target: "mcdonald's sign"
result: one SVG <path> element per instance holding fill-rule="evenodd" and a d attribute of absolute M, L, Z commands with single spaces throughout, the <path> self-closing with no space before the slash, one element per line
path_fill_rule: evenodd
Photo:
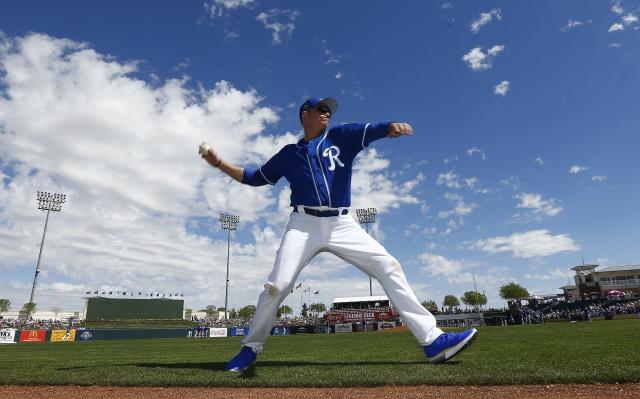
<path fill-rule="evenodd" d="M 19 342 L 45 342 L 47 330 L 21 330 L 19 338 Z"/>

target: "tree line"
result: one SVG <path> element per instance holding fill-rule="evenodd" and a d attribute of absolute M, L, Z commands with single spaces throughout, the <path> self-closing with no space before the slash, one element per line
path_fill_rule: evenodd
<path fill-rule="evenodd" d="M 461 302 L 465 305 L 471 307 L 480 307 L 486 305 L 487 301 L 487 297 L 484 292 L 472 291 L 466 291 L 459 299 L 454 295 L 446 295 L 443 299 L 442 306 L 451 312 L 461 306 Z M 514 282 L 511 282 L 500 287 L 499 292 L 500 297 L 508 301 L 516 301 L 528 298 L 530 295 L 527 289 Z M 423 306 L 428 309 L 438 309 L 438 305 L 436 301 L 432 300 L 427 300 L 422 302 Z"/>

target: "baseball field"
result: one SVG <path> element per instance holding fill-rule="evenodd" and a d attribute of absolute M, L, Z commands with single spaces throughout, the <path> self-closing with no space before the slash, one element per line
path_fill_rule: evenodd
<path fill-rule="evenodd" d="M 640 383 L 640 319 L 479 328 L 479 336 L 473 346 L 451 361 L 437 366 L 427 364 L 420 347 L 409 332 L 381 332 L 371 333 L 298 335 L 270 338 L 267 349 L 259 356 L 257 366 L 242 374 L 223 372 L 225 364 L 238 350 L 240 338 L 172 339 L 74 342 L 6 345 L 0 347 L 0 385 L 144 386 L 237 387 L 359 387 L 411 385 L 496 385 L 630 383 Z"/>

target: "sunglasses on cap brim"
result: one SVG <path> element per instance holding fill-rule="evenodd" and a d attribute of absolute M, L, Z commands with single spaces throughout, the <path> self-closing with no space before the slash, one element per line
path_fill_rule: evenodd
<path fill-rule="evenodd" d="M 323 104 L 322 104 L 315 107 L 311 107 L 317 110 L 318 112 L 323 113 L 329 113 L 331 116 L 331 109 L 327 106 Z"/>

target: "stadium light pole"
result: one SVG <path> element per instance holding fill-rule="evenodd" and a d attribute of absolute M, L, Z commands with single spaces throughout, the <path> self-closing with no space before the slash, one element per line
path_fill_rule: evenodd
<path fill-rule="evenodd" d="M 42 239 L 39 245 L 40 247 L 31 293 L 29 303 L 33 303 L 37 279 L 40 272 L 40 265 L 45 239 L 50 212 L 57 212 L 61 211 L 61 206 L 66 200 L 66 195 L 62 194 L 54 194 L 47 192 L 38 191 L 37 193 L 38 209 L 45 211 L 47 211 Z"/>
<path fill-rule="evenodd" d="M 367 234 L 369 234 L 368 225 L 371 223 L 375 223 L 376 220 L 377 210 L 376 208 L 356 208 L 356 214 L 360 224 L 365 224 L 366 228 Z M 373 277 L 369 276 L 370 296 L 372 296 L 372 278 Z"/>
<path fill-rule="evenodd" d="M 227 307 L 228 305 L 228 296 L 229 274 L 229 269 L 230 247 L 230 234 L 232 230 L 236 230 L 239 222 L 239 216 L 224 213 L 220 215 L 221 228 L 228 231 L 228 249 L 226 271 L 225 299 L 225 321 L 229 320 L 228 319 Z"/>

